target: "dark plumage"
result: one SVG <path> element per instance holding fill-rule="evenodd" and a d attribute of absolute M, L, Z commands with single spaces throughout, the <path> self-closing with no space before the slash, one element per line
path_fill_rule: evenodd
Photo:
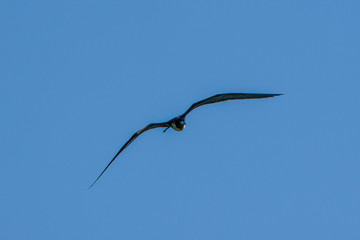
<path fill-rule="evenodd" d="M 219 94 L 205 99 L 195 103 L 190 106 L 190 107 L 185 113 L 166 122 L 160 123 L 152 123 L 143 128 L 135 133 L 124 145 L 117 153 L 110 162 L 93 183 L 90 187 L 91 188 L 98 180 L 117 157 L 117 156 L 141 134 L 151 129 L 158 128 L 162 128 L 160 127 L 166 128 L 164 132 L 170 127 L 177 131 L 182 131 L 185 127 L 185 119 L 188 114 L 193 110 L 201 106 L 214 103 L 226 101 L 231 100 L 252 99 L 256 99 L 272 97 L 281 95 L 283 94 L 268 94 L 246 93 L 228 93 L 224 94 Z"/>

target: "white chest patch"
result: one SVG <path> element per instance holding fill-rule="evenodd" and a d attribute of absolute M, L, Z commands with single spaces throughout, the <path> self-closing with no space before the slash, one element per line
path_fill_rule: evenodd
<path fill-rule="evenodd" d="M 182 131 L 185 127 L 185 124 L 182 129 L 178 128 L 175 124 L 176 123 L 172 123 L 171 126 L 174 130 L 178 131 Z"/>

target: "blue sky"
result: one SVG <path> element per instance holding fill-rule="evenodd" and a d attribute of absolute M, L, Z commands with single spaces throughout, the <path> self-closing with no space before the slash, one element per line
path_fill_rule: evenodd
<path fill-rule="evenodd" d="M 57 1 L 5 1 L 0 2 L 0 56 L 1 156 L 0 239 L 285 239 L 360 239 L 360 208 L 359 143 L 360 11 L 359 1 Z M 194 102 L 222 92 L 284 93 L 284 96 L 269 99 L 226 102 L 195 109 L 188 117 L 186 130 L 180 133 L 170 130 L 165 133 L 158 129 L 144 133 L 120 156 L 92 189 L 87 189 L 117 151 L 133 133 L 151 122 L 165 121 L 184 112 Z"/>

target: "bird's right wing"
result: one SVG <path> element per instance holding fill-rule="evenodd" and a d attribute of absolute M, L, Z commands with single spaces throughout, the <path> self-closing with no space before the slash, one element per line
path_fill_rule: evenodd
<path fill-rule="evenodd" d="M 272 97 L 281 95 L 283 94 L 272 94 L 252 93 L 226 93 L 224 94 L 218 94 L 213 96 L 197 102 L 191 105 L 189 109 L 181 116 L 185 116 L 184 117 L 188 114 L 193 110 L 198 107 L 209 104 L 226 101 L 231 100 L 251 99 L 256 99 Z"/>
<path fill-rule="evenodd" d="M 147 131 L 151 129 L 163 127 L 170 127 L 169 123 L 167 122 L 163 122 L 165 123 L 152 123 L 143 128 L 135 133 L 123 146 L 113 158 L 106 167 L 101 173 L 98 177 L 89 188 L 91 188 L 99 179 L 113 162 L 121 152 L 131 144 L 138 136 Z"/>

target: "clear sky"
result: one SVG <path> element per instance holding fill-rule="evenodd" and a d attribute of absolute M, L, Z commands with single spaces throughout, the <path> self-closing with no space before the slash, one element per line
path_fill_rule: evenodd
<path fill-rule="evenodd" d="M 23 1 L 3 0 L 0 4 L 0 67 L 1 147 L 0 239 L 127 239 L 181 240 L 218 239 L 360 239 L 360 156 L 359 151 L 360 25 L 360 1 L 216 1 L 212 0 L 158 1 L 83 1 Z M 226 92 L 284 93 L 284 96 L 268 99 L 225 102 L 198 108 L 188 116 L 186 129 L 180 133 L 170 130 L 165 133 L 158 129 L 147 132 L 126 149 L 90 191 L 88 187 L 132 134 L 149 123 L 165 121 L 184 112 L 192 103 L 215 94 Z"/>

